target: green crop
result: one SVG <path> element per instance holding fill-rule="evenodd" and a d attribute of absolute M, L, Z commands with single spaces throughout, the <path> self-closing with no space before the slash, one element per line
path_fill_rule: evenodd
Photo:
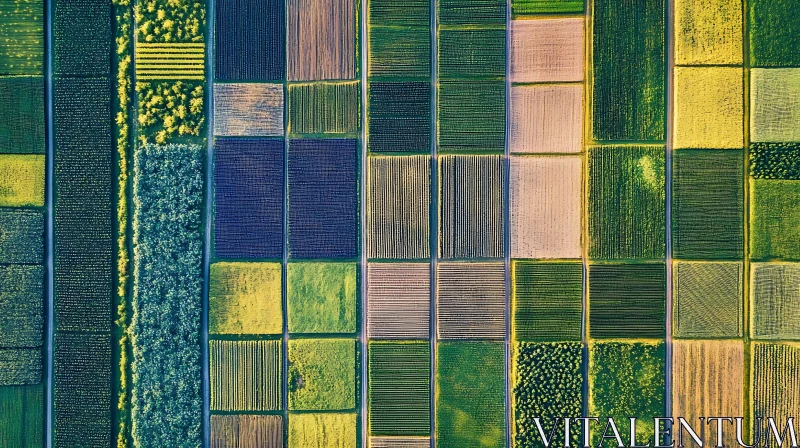
<path fill-rule="evenodd" d="M 289 410 L 347 410 L 356 408 L 356 347 L 355 340 L 349 339 L 291 339 L 288 346 L 289 368 L 288 384 L 289 390 Z"/>

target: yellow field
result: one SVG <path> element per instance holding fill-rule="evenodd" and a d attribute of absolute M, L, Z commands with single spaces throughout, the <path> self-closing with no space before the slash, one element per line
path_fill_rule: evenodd
<path fill-rule="evenodd" d="M 38 155 L 2 154 L 0 158 L 0 206 L 44 206 L 45 173 L 45 155 Z"/>

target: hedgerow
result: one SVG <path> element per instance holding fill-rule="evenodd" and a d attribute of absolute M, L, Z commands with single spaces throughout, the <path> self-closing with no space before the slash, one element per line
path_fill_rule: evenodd
<path fill-rule="evenodd" d="M 135 447 L 161 447 L 194 448 L 201 445 L 202 435 L 201 356 L 200 326 L 202 311 L 203 190 L 203 149 L 196 145 L 148 145 L 139 146 L 134 153 L 133 277 L 132 312 L 130 335 L 133 355 L 131 393 L 132 438 Z"/>

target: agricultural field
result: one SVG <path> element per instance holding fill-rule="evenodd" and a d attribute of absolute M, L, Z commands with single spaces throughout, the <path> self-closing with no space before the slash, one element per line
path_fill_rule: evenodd
<path fill-rule="evenodd" d="M 291 262 L 287 266 L 287 302 L 288 330 L 292 333 L 356 333 L 357 273 L 356 263 Z"/>
<path fill-rule="evenodd" d="M 589 333 L 592 338 L 664 338 L 666 334 L 666 269 L 663 263 L 647 264 L 598 264 L 589 266 Z"/>
<path fill-rule="evenodd" d="M 429 263 L 369 263 L 367 270 L 367 307 L 367 334 L 370 339 L 386 339 L 401 340 L 428 339 L 430 332 L 430 312 L 431 270 Z"/>
<path fill-rule="evenodd" d="M 226 448 L 231 446 L 245 448 L 274 447 L 282 447 L 284 438 L 283 421 L 282 416 L 272 415 L 212 415 L 210 419 L 211 433 L 210 448 Z"/>
<path fill-rule="evenodd" d="M 350 339 L 290 339 L 288 349 L 289 376 L 287 380 L 289 385 L 288 401 L 290 410 L 350 410 L 356 408 L 356 358 L 357 346 L 355 341 Z"/>
<path fill-rule="evenodd" d="M 211 396 L 210 409 L 217 411 L 271 411 L 280 409 L 282 400 L 282 341 L 272 340 L 268 341 L 209 341 L 211 388 Z"/>
<path fill-rule="evenodd" d="M 673 264 L 674 286 L 673 335 L 679 338 L 707 338 L 712 339 L 730 337 L 741 337 L 744 331 L 743 310 L 743 264 L 739 262 L 695 262 L 681 261 Z"/>
<path fill-rule="evenodd" d="M 442 262 L 437 266 L 437 327 L 439 339 L 503 339 L 505 332 L 505 298 L 506 294 L 505 277 L 505 266 L 501 263 L 476 263 Z"/>
<path fill-rule="evenodd" d="M 530 342 L 581 341 L 583 267 L 581 263 L 543 263 L 515 260 L 512 265 L 512 326 L 511 333 L 514 340 Z"/>
<path fill-rule="evenodd" d="M 279 263 L 218 262 L 210 265 L 209 282 L 209 334 L 281 334 L 282 328 L 281 267 Z"/>

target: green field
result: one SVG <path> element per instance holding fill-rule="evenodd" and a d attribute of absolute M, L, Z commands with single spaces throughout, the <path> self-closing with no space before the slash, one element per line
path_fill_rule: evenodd
<path fill-rule="evenodd" d="M 0 446 L 11 448 L 39 448 L 43 446 L 44 438 L 44 389 L 42 385 L 32 386 L 6 386 L 0 387 Z"/>
<path fill-rule="evenodd" d="M 356 409 L 356 342 L 351 339 L 290 339 L 288 347 L 289 376 L 288 380 L 289 394 L 288 401 L 290 410 L 345 410 Z"/>
<path fill-rule="evenodd" d="M 662 262 L 652 264 L 594 264 L 589 266 L 589 314 L 588 318 L 589 333 L 592 338 L 664 338 L 666 334 L 666 267 Z"/>
<path fill-rule="evenodd" d="M 583 282 L 583 266 L 579 263 L 542 263 L 522 261 L 514 261 L 512 277 L 513 293 L 512 303 L 514 339 L 520 341 L 581 341 L 582 300 Z"/>
<path fill-rule="evenodd" d="M 289 333 L 356 333 L 357 275 L 357 265 L 353 263 L 292 262 L 287 265 L 287 300 Z"/>
<path fill-rule="evenodd" d="M 776 258 L 791 260 L 800 260 L 800 232 L 796 232 L 800 225 L 800 181 L 755 179 L 750 182 L 751 193 L 750 198 L 751 203 L 750 214 L 751 225 L 750 246 L 750 257 L 757 260 Z"/>

